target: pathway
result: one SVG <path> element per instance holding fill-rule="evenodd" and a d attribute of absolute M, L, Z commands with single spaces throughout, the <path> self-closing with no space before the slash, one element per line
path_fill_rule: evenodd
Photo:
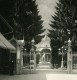
<path fill-rule="evenodd" d="M 61 70 L 61 69 L 50 69 L 49 65 L 50 63 L 46 62 L 46 63 L 41 63 L 39 64 L 38 69 L 36 69 L 36 71 L 33 72 L 32 70 L 32 73 L 28 71 L 29 73 L 28 74 L 22 74 L 22 75 L 13 75 L 13 76 L 10 76 L 10 75 L 0 75 L 0 80 L 77 80 L 77 75 L 76 74 L 77 74 L 77 70 L 73 70 L 72 73 L 74 73 L 74 74 L 69 74 L 67 73 L 67 70 Z M 26 70 L 24 70 L 26 72 Z M 40 68 L 42 68 L 40 69 Z M 47 69 L 47 68 L 49 68 Z M 43 66 L 44 65 L 44 66 Z M 48 66 L 47 65 L 48 65 Z M 41 66 L 41 67 L 40 66 Z M 46 67 L 47 66 L 47 67 Z M 75 73 L 76 73 L 76 74 Z"/>
<path fill-rule="evenodd" d="M 50 69 L 50 62 L 39 62 L 38 67 L 37 65 L 37 69 Z"/>
<path fill-rule="evenodd" d="M 0 80 L 77 80 L 77 75 L 73 74 L 28 74 L 26 75 L 16 75 L 12 76 L 6 75 L 0 75 Z"/>
<path fill-rule="evenodd" d="M 73 74 L 46 74 L 46 79 L 49 80 L 77 80 L 77 75 Z"/>

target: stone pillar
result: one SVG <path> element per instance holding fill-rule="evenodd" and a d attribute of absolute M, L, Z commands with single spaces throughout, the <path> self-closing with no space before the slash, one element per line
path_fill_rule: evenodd
<path fill-rule="evenodd" d="M 32 55 L 30 57 L 33 55 L 33 59 L 30 58 L 30 60 L 31 62 L 32 60 L 34 65 L 33 66 L 34 70 L 36 70 L 36 57 L 35 48 L 34 41 L 35 43 L 34 39 L 32 39 L 31 44 L 31 50 L 29 51 L 31 51 L 30 55 Z"/>
<path fill-rule="evenodd" d="M 68 42 L 68 46 L 67 59 L 67 67 L 68 73 L 71 73 L 72 71 L 72 51 L 71 44 L 71 40 L 69 38 Z"/>
<path fill-rule="evenodd" d="M 21 74 L 22 73 L 23 61 L 23 50 L 22 49 L 23 45 L 22 40 L 17 40 L 17 53 L 16 66 L 16 74 Z"/>
<path fill-rule="evenodd" d="M 21 72 L 21 54 L 20 45 L 17 45 L 17 57 L 16 61 L 17 59 L 16 64 L 16 74 L 20 74 Z"/>
<path fill-rule="evenodd" d="M 31 64 L 32 62 L 34 66 L 33 67 L 34 70 L 36 70 L 36 55 L 35 51 L 31 52 L 30 53 L 30 70 L 32 65 Z"/>
<path fill-rule="evenodd" d="M 34 68 L 36 71 L 36 53 L 34 51 Z"/>
<path fill-rule="evenodd" d="M 21 51 L 21 71 L 23 67 L 23 51 Z"/>

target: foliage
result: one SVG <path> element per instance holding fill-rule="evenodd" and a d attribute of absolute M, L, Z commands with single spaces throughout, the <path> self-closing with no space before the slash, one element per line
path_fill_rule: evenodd
<path fill-rule="evenodd" d="M 73 0 L 59 0 L 59 2 L 55 4 L 57 4 L 57 6 L 55 8 L 56 9 L 55 15 L 51 17 L 53 18 L 53 21 L 52 20 L 50 25 L 53 28 L 53 30 L 49 30 L 50 34 L 48 35 L 50 38 L 51 40 L 52 55 L 54 53 L 53 57 L 52 58 L 54 59 L 53 57 L 55 56 L 55 54 L 57 55 L 58 52 L 58 50 L 61 46 L 65 45 L 65 43 L 68 39 L 70 37 L 72 41 L 72 43 L 73 43 L 74 40 L 75 40 L 76 34 L 75 32 L 77 31 L 77 28 L 75 24 L 75 17 L 77 16 L 75 14 L 76 13 L 76 7 L 73 5 Z M 71 34 L 68 35 L 68 30 L 70 30 L 70 32 Z M 72 44 L 74 49 L 74 44 Z M 56 53 L 54 53 L 56 49 Z M 58 57 L 58 56 L 57 57 Z"/>
<path fill-rule="evenodd" d="M 11 24 L 13 29 L 14 29 L 12 34 L 9 35 L 13 35 L 14 35 L 16 39 L 23 39 L 23 37 L 24 35 L 25 43 L 29 45 L 28 46 L 24 45 L 27 47 L 29 46 L 29 49 L 31 44 L 32 43 L 30 43 L 33 38 L 35 39 L 35 44 L 39 43 L 44 36 L 45 35 L 41 36 L 39 35 L 43 32 L 45 31 L 41 28 L 43 28 L 42 23 L 44 22 L 41 20 L 41 16 L 37 14 L 39 13 L 38 9 L 38 5 L 37 5 L 35 0 L 12 0 L 14 1 L 8 0 L 9 1 L 3 0 L 4 1 L 1 0 L 1 4 L 3 4 L 4 6 L 1 5 L 1 14 L 6 18 L 4 19 L 8 19 L 6 20 Z M 9 37 L 11 38 L 12 36 Z"/>

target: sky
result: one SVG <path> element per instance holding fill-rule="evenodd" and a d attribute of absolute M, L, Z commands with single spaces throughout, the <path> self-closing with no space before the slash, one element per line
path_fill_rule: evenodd
<path fill-rule="evenodd" d="M 58 0 L 36 0 L 37 5 L 38 3 L 39 15 L 43 16 L 42 17 L 42 21 L 43 19 L 44 21 L 43 23 L 44 29 L 51 29 L 51 26 L 50 28 L 49 24 L 52 19 L 51 15 L 54 15 L 56 3 Z"/>
<path fill-rule="evenodd" d="M 51 15 L 54 15 L 54 13 L 56 10 L 55 11 L 56 2 L 59 0 L 36 0 L 36 2 L 38 5 L 39 15 L 43 16 L 42 17 L 44 29 L 51 29 L 51 26 L 50 28 L 49 24 L 52 19 Z M 48 36 L 45 36 L 39 44 L 37 44 L 38 49 L 40 47 L 48 46 L 49 48 L 50 44 L 50 38 L 49 40 Z M 45 35 L 49 32 L 46 30 L 44 34 L 43 32 L 43 36 L 45 33 Z"/>

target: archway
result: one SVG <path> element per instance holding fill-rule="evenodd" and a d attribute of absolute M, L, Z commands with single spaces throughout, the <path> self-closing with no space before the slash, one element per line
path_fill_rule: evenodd
<path fill-rule="evenodd" d="M 51 59 L 50 54 L 51 53 L 50 49 L 42 49 L 40 53 L 41 57 L 40 55 L 40 61 L 43 62 L 50 62 L 50 57 Z"/>

